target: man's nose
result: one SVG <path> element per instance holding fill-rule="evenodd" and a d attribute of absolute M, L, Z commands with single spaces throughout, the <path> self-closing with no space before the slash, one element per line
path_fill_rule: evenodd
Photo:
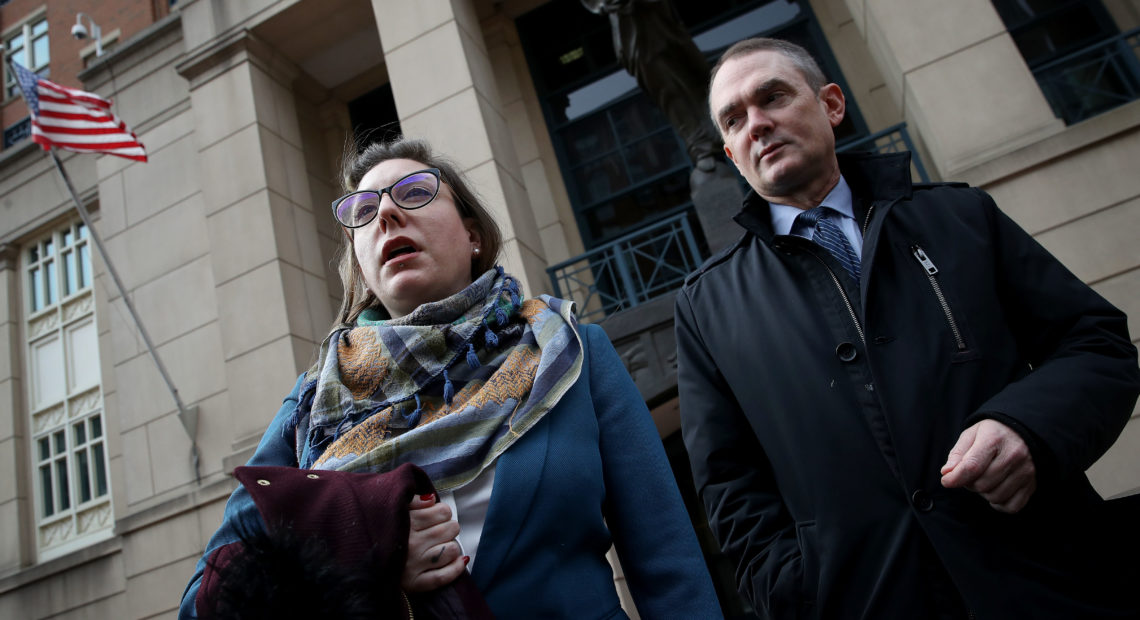
<path fill-rule="evenodd" d="M 774 126 L 771 116 L 762 110 L 755 108 L 749 108 L 748 115 L 749 131 L 753 136 L 758 137 L 770 132 Z"/>

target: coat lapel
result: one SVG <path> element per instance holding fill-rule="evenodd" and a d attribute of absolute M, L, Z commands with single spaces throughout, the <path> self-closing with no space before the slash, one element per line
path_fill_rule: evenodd
<path fill-rule="evenodd" d="M 550 417 L 549 414 L 499 457 L 496 467 L 495 480 L 479 543 L 477 556 L 472 575 L 477 586 L 482 591 L 486 591 L 512 547 L 529 513 L 540 481 L 543 476 L 549 441 Z"/>

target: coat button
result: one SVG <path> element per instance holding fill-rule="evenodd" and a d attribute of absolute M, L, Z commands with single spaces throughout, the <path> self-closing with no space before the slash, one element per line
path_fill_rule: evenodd
<path fill-rule="evenodd" d="M 857 349 L 851 342 L 843 342 L 837 346 L 835 352 L 839 360 L 846 362 L 850 362 L 856 359 L 857 355 Z"/>
<path fill-rule="evenodd" d="M 912 504 L 916 509 L 922 512 L 928 512 L 932 510 L 934 506 L 934 502 L 933 500 L 926 491 L 920 489 L 913 492 L 911 499 Z"/>
<path fill-rule="evenodd" d="M 269 480 L 262 479 L 258 479 L 260 480 L 257 480 L 257 484 L 261 486 L 268 486 L 271 484 Z"/>

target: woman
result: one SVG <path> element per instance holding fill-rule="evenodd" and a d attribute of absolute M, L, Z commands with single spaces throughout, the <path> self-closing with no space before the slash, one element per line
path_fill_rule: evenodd
<path fill-rule="evenodd" d="M 408 593 L 425 592 L 450 583 L 467 570 L 497 618 L 623 618 L 605 552 L 614 542 L 640 614 L 647 618 L 713 618 L 721 615 L 709 576 L 649 413 L 609 341 L 598 326 L 577 326 L 567 302 L 545 296 L 522 301 L 517 281 L 494 264 L 502 241 L 493 220 L 452 164 L 435 156 L 423 141 L 401 139 L 368 147 L 344 166 L 345 196 L 334 202 L 334 212 L 345 233 L 340 269 L 345 295 L 336 326 L 322 345 L 317 363 L 300 378 L 266 433 L 249 464 L 381 473 L 412 462 L 427 473 L 439 493 L 420 496 L 411 501 L 407 560 L 400 586 Z M 191 617 L 205 561 L 216 549 L 235 541 L 242 528 L 259 528 L 248 492 L 240 486 L 229 499 L 221 529 L 214 535 L 183 598 L 181 615 Z"/>

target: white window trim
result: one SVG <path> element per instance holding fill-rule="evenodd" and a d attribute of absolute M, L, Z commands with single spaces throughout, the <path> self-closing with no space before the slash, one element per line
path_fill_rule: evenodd
<path fill-rule="evenodd" d="M 0 33 L 0 55 L 6 56 L 7 42 L 19 34 L 25 35 L 25 48 L 30 47 L 32 25 L 42 19 L 47 21 L 47 7 L 44 5 L 30 13 L 17 23 Z M 3 64 L 3 84 L 2 101 L 6 102 L 23 96 L 17 87 L 12 95 L 8 96 L 8 88 L 10 81 L 10 71 L 5 57 Z M 30 66 L 26 68 L 36 73 L 50 65 L 50 57 L 49 62 L 36 67 Z M 49 29 L 46 35 L 49 39 L 49 51 L 51 34 L 49 22 Z"/>
<path fill-rule="evenodd" d="M 29 462 L 32 475 L 32 501 L 35 547 L 39 563 L 54 559 L 113 536 L 113 514 L 110 463 L 110 446 L 101 377 L 96 376 L 94 384 L 75 386 L 68 354 L 68 328 L 90 321 L 97 334 L 91 230 L 82 241 L 76 234 L 80 223 L 77 219 L 63 223 L 58 222 L 20 247 L 19 278 L 24 300 L 24 347 L 27 377 L 26 410 L 29 422 Z M 54 449 L 55 437 L 61 430 L 65 439 L 64 452 L 67 464 L 68 508 L 59 508 L 58 490 L 54 488 L 56 506 L 52 515 L 45 516 L 44 500 L 41 476 L 40 440 L 49 440 L 51 454 L 47 462 L 53 463 L 59 458 Z M 60 339 L 63 383 L 61 398 L 48 403 L 37 403 L 35 393 L 37 380 L 33 347 L 52 338 Z M 101 440 L 105 491 L 101 496 L 93 493 L 89 500 L 81 502 L 78 472 L 79 451 L 76 446 L 75 426 L 84 423 L 86 437 L 82 452 Z M 42 243 L 51 235 L 55 272 L 55 301 L 32 312 L 31 274 L 34 265 L 29 252 L 34 247 L 42 251 Z M 86 244 L 89 276 L 84 285 L 69 294 L 65 293 L 66 267 L 65 252 L 70 251 L 77 255 Z M 100 417 L 101 437 L 93 441 L 89 419 L 95 416 Z M 97 483 L 91 454 L 87 463 L 89 480 Z M 71 231 L 72 245 L 62 245 L 64 231 Z M 76 273 L 83 271 L 80 262 L 75 260 Z M 42 271 L 44 258 L 41 254 L 37 263 Z M 57 483 L 52 469 L 52 483 Z"/>

